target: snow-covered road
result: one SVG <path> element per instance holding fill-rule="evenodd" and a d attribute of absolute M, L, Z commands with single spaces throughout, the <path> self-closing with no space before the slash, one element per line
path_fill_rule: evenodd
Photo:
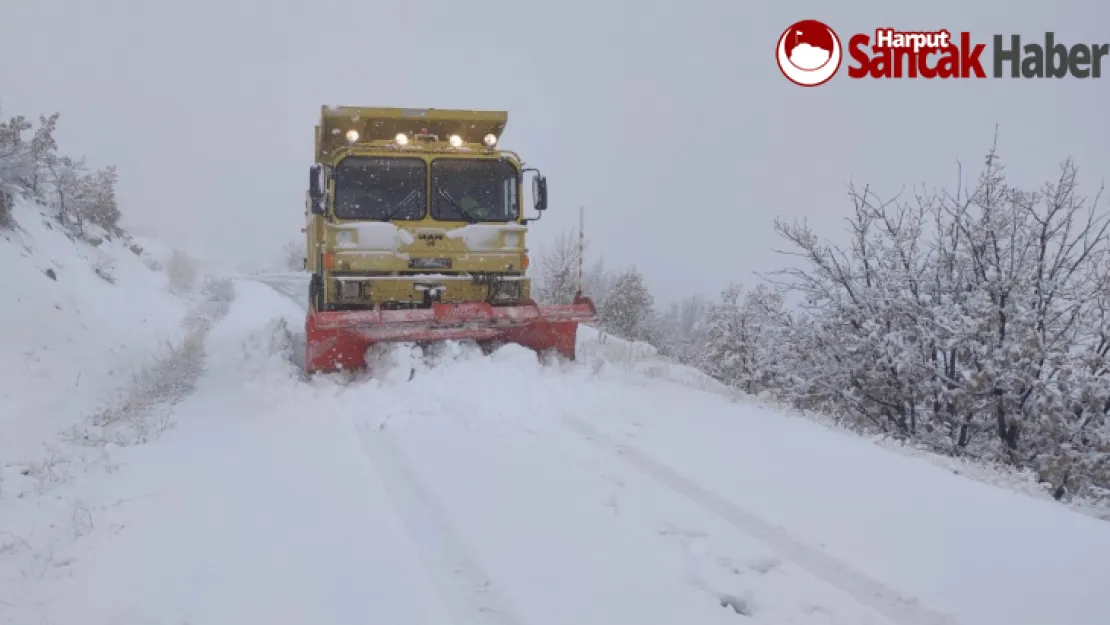
<path fill-rule="evenodd" d="M 83 478 L 81 495 L 93 503 L 92 526 L 59 573 L 28 581 L 20 598 L 3 598 L 12 623 L 300 624 L 425 623 L 542 625 L 718 623 L 1096 625 L 1110 622 L 1110 525 L 1055 505 L 967 479 L 920 458 L 904 456 L 843 433 L 682 383 L 684 375 L 646 375 L 598 361 L 542 366 L 531 352 L 509 346 L 489 356 L 452 344 L 420 362 L 411 382 L 403 349 L 388 353 L 402 365 L 376 380 L 301 379 L 290 338 L 304 322 L 297 280 L 239 281 L 230 313 L 207 337 L 207 371 L 175 414 L 176 428 L 156 442 L 119 451 L 119 469 Z"/>

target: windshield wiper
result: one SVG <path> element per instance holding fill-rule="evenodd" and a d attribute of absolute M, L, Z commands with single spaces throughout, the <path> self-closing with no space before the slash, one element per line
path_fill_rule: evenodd
<path fill-rule="evenodd" d="M 404 206 L 417 195 L 419 189 L 414 189 L 383 218 L 382 221 L 392 221 L 393 219 Z"/>
<path fill-rule="evenodd" d="M 435 188 L 438 195 L 439 195 L 445 200 L 462 216 L 471 224 L 477 223 L 478 220 L 475 218 L 465 210 L 461 208 L 457 202 L 445 191 L 440 187 L 437 184 Z"/>

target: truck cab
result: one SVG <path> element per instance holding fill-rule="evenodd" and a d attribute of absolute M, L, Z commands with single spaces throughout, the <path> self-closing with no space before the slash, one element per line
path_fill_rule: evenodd
<path fill-rule="evenodd" d="M 395 310 L 429 308 L 434 303 L 480 302 L 494 306 L 517 306 L 531 303 L 526 240 L 527 224 L 539 218 L 547 207 L 547 180 L 535 169 L 526 169 L 518 154 L 497 147 L 507 121 L 507 112 L 363 107 L 324 107 L 316 130 L 315 163 L 311 166 L 306 206 L 306 268 L 311 274 L 309 306 L 314 311 Z M 530 172 L 535 219 L 526 218 L 523 205 L 525 174 Z"/>

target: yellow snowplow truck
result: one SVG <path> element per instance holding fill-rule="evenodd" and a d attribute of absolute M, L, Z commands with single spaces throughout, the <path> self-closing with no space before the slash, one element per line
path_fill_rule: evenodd
<path fill-rule="evenodd" d="M 376 343 L 395 341 L 427 342 L 471 339 L 486 347 L 510 341 L 540 352 L 552 349 L 573 360 L 578 324 L 595 318 L 594 302 L 579 293 L 571 304 L 540 307 L 531 299 L 526 240 L 527 224 L 540 218 L 548 206 L 547 179 L 536 169 L 526 169 L 516 153 L 497 147 L 507 121 L 507 112 L 367 107 L 323 106 L 315 137 L 315 164 L 311 165 L 306 210 L 306 268 L 311 274 L 306 330 L 306 368 L 308 372 L 363 369 L 367 348 Z M 534 219 L 524 216 L 524 174 L 531 173 Z"/>

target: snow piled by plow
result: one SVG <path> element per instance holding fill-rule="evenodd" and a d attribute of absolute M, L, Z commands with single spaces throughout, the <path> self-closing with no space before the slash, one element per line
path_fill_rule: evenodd
<path fill-rule="evenodd" d="M 672 361 L 660 355 L 655 347 L 643 342 L 625 340 L 589 326 L 580 326 L 576 345 L 577 359 L 597 370 L 606 369 L 634 374 L 637 379 L 660 379 L 677 384 L 707 391 L 728 397 L 736 396 L 736 392 L 698 369 Z"/>

